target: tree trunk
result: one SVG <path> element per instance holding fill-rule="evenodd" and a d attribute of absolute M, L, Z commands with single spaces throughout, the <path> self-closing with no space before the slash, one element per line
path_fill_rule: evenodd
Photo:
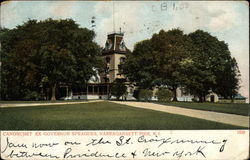
<path fill-rule="evenodd" d="M 207 95 L 203 94 L 203 102 L 207 101 L 206 100 L 206 96 Z"/>
<path fill-rule="evenodd" d="M 177 88 L 175 86 L 173 89 L 174 98 L 173 96 L 173 101 L 176 101 L 174 102 L 178 101 L 177 98 Z"/>
<path fill-rule="evenodd" d="M 55 94 L 56 90 L 56 85 L 55 83 L 52 87 L 52 94 L 51 99 L 52 101 L 56 100 Z"/>
<path fill-rule="evenodd" d="M 47 86 L 46 88 L 46 100 L 49 100 L 49 90 L 50 90 Z"/>
<path fill-rule="evenodd" d="M 231 96 L 230 95 L 231 103 L 234 103 L 234 98 L 235 97 Z"/>
<path fill-rule="evenodd" d="M 203 96 L 201 95 L 197 96 L 199 97 L 199 102 L 201 102 L 202 104 L 203 100 Z"/>

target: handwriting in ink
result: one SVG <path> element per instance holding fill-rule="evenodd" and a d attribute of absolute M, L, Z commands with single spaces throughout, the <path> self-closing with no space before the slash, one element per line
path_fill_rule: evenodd
<path fill-rule="evenodd" d="M 12 147 L 17 148 L 27 148 L 27 145 L 25 144 L 15 144 L 9 141 L 9 139 L 7 136 L 6 141 L 6 145 L 3 151 L 1 152 L 3 153 L 9 148 L 14 148 Z"/>
<path fill-rule="evenodd" d="M 73 142 L 67 141 L 63 144 L 66 145 L 80 145 L 82 143 L 77 142 Z"/>
<path fill-rule="evenodd" d="M 202 147 L 202 149 L 200 145 L 199 148 L 194 152 L 185 152 L 183 149 L 181 152 L 177 151 L 173 154 L 173 157 L 176 156 L 179 158 L 183 157 L 183 156 L 187 157 L 185 156 L 191 156 L 196 155 L 196 156 L 200 154 L 205 158 L 206 158 L 206 157 L 203 151 L 202 150 L 206 147 Z"/>
<path fill-rule="evenodd" d="M 156 152 L 152 151 L 148 148 L 147 148 L 142 152 L 145 158 L 146 157 L 161 157 L 165 155 L 171 153 L 166 151 L 165 151 L 158 153 L 160 152 Z"/>
<path fill-rule="evenodd" d="M 32 147 L 35 148 L 41 148 L 46 147 L 50 147 L 50 148 L 54 146 L 59 145 L 59 143 L 48 143 L 42 144 L 32 143 Z"/>
<path fill-rule="evenodd" d="M 134 158 L 137 156 L 136 151 L 136 149 L 133 153 L 132 151 L 131 154 L 133 157 Z"/>
<path fill-rule="evenodd" d="M 55 155 L 44 153 L 41 152 L 37 153 L 29 153 L 24 151 L 20 151 L 16 153 L 15 153 L 13 149 L 10 154 L 5 157 L 10 158 L 16 158 L 14 157 L 19 158 L 26 158 L 39 157 L 54 158 L 58 159 L 61 158 Z"/>
<path fill-rule="evenodd" d="M 213 140 L 211 141 L 199 140 L 201 141 L 193 140 L 178 140 L 180 139 L 175 140 L 171 140 L 171 138 L 158 138 L 157 136 L 154 138 L 152 138 L 146 139 L 145 136 L 141 136 L 136 140 L 140 143 L 144 143 L 159 142 L 160 144 L 159 143 L 158 147 L 162 146 L 162 145 L 167 143 L 172 144 L 179 144 L 179 143 L 183 144 L 185 143 L 198 144 L 202 143 L 203 144 L 220 144 L 223 142 L 217 142 Z M 225 143 L 228 140 L 223 140 L 224 145 L 223 147 L 224 149 Z"/>
<path fill-rule="evenodd" d="M 222 140 L 223 144 L 220 149 L 220 152 L 223 152 L 226 144 L 227 140 L 223 140 L 223 142 Z"/>
<path fill-rule="evenodd" d="M 111 144 L 111 142 L 107 140 L 108 141 L 103 140 L 103 137 L 99 139 L 91 139 L 93 140 L 89 143 L 85 145 L 87 146 L 92 145 L 92 146 L 102 144 Z"/>
<path fill-rule="evenodd" d="M 72 148 L 67 148 L 65 152 L 64 151 L 64 155 L 63 158 L 67 158 L 65 159 L 72 158 L 77 158 L 88 157 L 103 158 L 117 158 L 117 159 L 121 158 L 125 158 L 128 157 L 124 154 L 126 153 L 119 153 L 117 152 L 113 154 L 103 153 L 102 153 L 98 151 L 92 152 L 89 150 L 88 149 L 88 153 L 80 153 L 72 154 L 71 151 L 72 153 Z"/>
<path fill-rule="evenodd" d="M 14 141 L 10 137 L 6 137 L 6 142 L 1 153 L 4 153 L 5 159 L 19 159 L 17 158 L 28 159 L 42 158 L 49 159 L 58 159 L 62 158 L 67 159 L 95 158 L 116 159 L 121 159 L 128 158 L 134 159 L 139 157 L 156 158 L 166 158 L 170 156 L 180 159 L 182 157 L 199 157 L 204 158 L 208 157 L 209 153 L 206 148 L 209 146 L 213 147 L 215 145 L 219 146 L 217 152 L 222 152 L 225 150 L 228 139 L 224 139 L 221 141 L 216 140 L 198 139 L 180 139 L 171 137 L 149 136 L 142 135 L 136 137 L 135 142 L 134 139 L 128 136 L 120 136 L 113 141 L 105 137 L 92 137 L 92 139 L 88 139 L 87 143 L 80 141 L 64 141 L 61 143 L 57 143 L 52 141 L 41 143 L 36 142 L 28 143 L 18 143 Z M 124 152 L 120 152 L 115 150 L 105 152 L 101 150 L 90 150 L 89 146 L 94 146 L 103 145 L 103 147 L 111 144 L 116 147 L 123 146 L 130 146 L 133 148 L 125 148 Z M 52 150 L 60 146 L 58 145 L 66 146 L 65 150 L 61 153 L 62 155 L 58 156 L 58 154 L 50 153 L 51 148 Z M 137 142 L 136 146 L 137 145 L 147 146 L 143 149 L 143 148 L 135 150 L 132 144 Z M 154 146 L 159 148 L 151 148 L 151 145 L 156 145 Z M 79 146 L 83 146 L 85 150 L 80 149 Z M 41 148 L 50 149 L 50 150 L 41 150 Z M 183 148 L 182 145 L 186 146 L 186 145 L 191 147 L 187 147 Z M 32 150 L 29 150 L 29 146 L 33 148 Z M 78 147 L 75 151 L 73 147 Z M 174 151 L 170 149 L 174 147 Z"/>
<path fill-rule="evenodd" d="M 117 146 L 122 146 L 126 144 L 130 144 L 130 142 L 131 138 L 125 139 L 125 137 L 124 136 L 120 136 L 118 141 L 116 141 Z M 132 145 L 132 142 L 131 143 Z"/>

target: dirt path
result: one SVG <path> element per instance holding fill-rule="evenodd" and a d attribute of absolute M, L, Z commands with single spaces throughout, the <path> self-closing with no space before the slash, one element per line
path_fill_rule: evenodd
<path fill-rule="evenodd" d="M 244 116 L 231 114 L 222 113 L 207 111 L 203 111 L 199 110 L 182 108 L 163 105 L 151 103 L 141 102 L 135 102 L 115 101 L 110 101 L 115 103 L 127 105 L 139 108 L 149 109 L 159 111 L 175 114 L 183 115 L 191 117 L 199 118 L 223 123 L 234 125 L 246 127 L 249 127 L 249 118 L 248 116 Z"/>
<path fill-rule="evenodd" d="M 16 104 L 18 103 L 14 104 L 0 104 L 0 108 L 11 107 L 22 107 L 37 106 L 52 105 L 59 105 L 72 104 L 76 104 L 87 103 L 100 102 L 104 100 L 90 100 L 90 101 L 74 102 L 63 102 L 47 103 L 20 103 Z"/>

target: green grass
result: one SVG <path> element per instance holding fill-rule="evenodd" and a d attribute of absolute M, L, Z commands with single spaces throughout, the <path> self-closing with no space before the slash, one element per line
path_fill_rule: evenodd
<path fill-rule="evenodd" d="M 161 104 L 171 106 L 175 106 L 185 108 L 195 109 L 208 111 L 212 111 L 217 112 L 234 114 L 247 116 L 249 115 L 249 111 L 250 107 L 249 103 L 204 103 L 186 102 L 178 102 L 162 103 L 158 103 L 157 101 L 157 104 Z"/>
<path fill-rule="evenodd" d="M 54 103 L 69 102 L 84 102 L 88 100 L 57 100 L 53 101 L 49 100 L 41 100 L 39 101 L 0 101 L 0 104 L 17 104 L 32 103 Z"/>
<path fill-rule="evenodd" d="M 63 105 L 28 107 L 0 108 L 0 130 L 151 130 L 192 129 L 242 129 L 243 127 L 234 126 L 200 119 L 177 115 L 156 111 L 136 108 L 109 102 L 95 102 L 97 103 L 77 104 Z"/>

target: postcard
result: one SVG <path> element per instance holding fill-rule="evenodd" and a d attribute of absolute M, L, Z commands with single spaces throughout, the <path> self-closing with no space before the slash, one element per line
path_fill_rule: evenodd
<path fill-rule="evenodd" d="M 0 114 L 0 129 L 1 159 L 13 160 L 20 159 L 133 159 L 249 159 L 249 3 L 245 1 L 5 1 L 1 3 L 0 50 L 1 85 Z"/>

